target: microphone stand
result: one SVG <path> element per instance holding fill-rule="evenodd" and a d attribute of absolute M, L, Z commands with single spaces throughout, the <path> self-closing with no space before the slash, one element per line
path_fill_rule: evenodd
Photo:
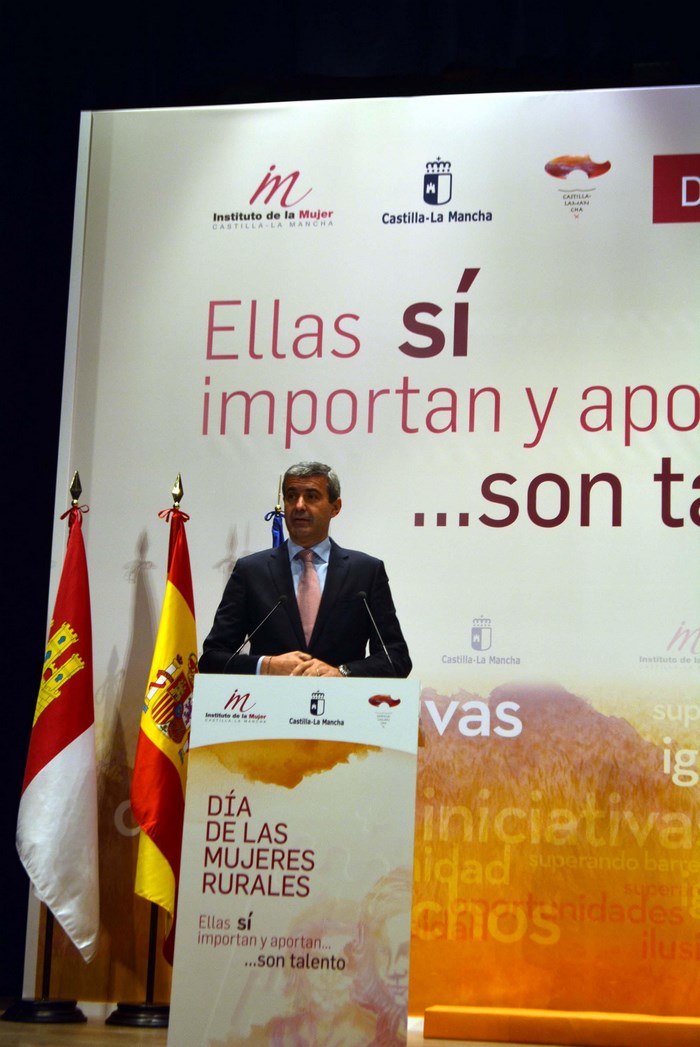
<path fill-rule="evenodd" d="M 366 591 L 359 591 L 357 595 L 362 599 L 376 634 L 379 640 L 385 655 L 390 665 L 393 672 L 395 673 L 394 665 L 377 624 L 368 603 Z"/>
<path fill-rule="evenodd" d="M 230 655 L 225 664 L 222 673 L 226 673 L 230 664 L 241 652 L 246 645 L 277 609 L 281 605 L 287 601 L 287 595 L 282 594 L 272 608 L 258 624 L 245 638 L 238 648 Z"/>

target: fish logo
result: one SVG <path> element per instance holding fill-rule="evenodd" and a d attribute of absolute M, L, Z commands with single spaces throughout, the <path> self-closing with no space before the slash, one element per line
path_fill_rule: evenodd
<path fill-rule="evenodd" d="M 402 700 L 394 698 L 388 695 L 374 695 L 368 699 L 369 704 L 377 708 L 384 704 L 386 704 L 389 708 L 393 708 L 399 705 Z"/>
<path fill-rule="evenodd" d="M 544 169 L 550 176 L 560 179 L 567 179 L 569 175 L 576 171 L 580 171 L 586 174 L 589 179 L 599 177 L 607 173 L 611 168 L 611 163 L 607 161 L 600 163 L 593 161 L 589 155 L 582 156 L 564 155 L 552 159 L 545 164 Z"/>
<path fill-rule="evenodd" d="M 401 704 L 401 699 L 385 694 L 374 694 L 368 700 L 368 704 L 376 710 L 376 718 L 382 728 L 385 728 L 390 721 L 394 709 Z"/>

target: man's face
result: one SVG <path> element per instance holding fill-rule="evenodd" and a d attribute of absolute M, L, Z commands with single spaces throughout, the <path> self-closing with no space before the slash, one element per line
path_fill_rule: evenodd
<path fill-rule="evenodd" d="M 400 913 L 386 919 L 381 929 L 376 946 L 376 955 L 377 973 L 387 993 L 395 1004 L 405 1006 L 408 989 L 409 942 L 406 937 L 406 921 L 404 913 Z"/>
<path fill-rule="evenodd" d="M 290 538 L 297 544 L 305 548 L 316 545 L 327 537 L 331 519 L 339 513 L 342 503 L 340 498 L 332 502 L 328 499 L 328 479 L 323 475 L 304 478 L 294 477 L 288 478 L 283 492 L 285 520 Z"/>

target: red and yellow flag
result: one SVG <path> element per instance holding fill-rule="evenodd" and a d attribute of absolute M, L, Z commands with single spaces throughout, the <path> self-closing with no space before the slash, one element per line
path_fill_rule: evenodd
<path fill-rule="evenodd" d="M 17 850 L 38 897 L 51 911 L 87 962 L 96 952 L 99 927 L 99 895 L 95 727 L 92 664 L 92 640 L 89 583 L 82 531 L 82 513 L 87 509 L 74 506 L 69 512 L 69 538 L 54 608 L 28 752 L 17 826 Z"/>
<path fill-rule="evenodd" d="M 189 517 L 175 508 L 160 515 L 170 518 L 170 535 L 166 589 L 150 674 L 143 705 L 131 790 L 132 811 L 141 828 L 135 888 L 137 894 L 165 909 L 172 919 L 175 913 L 179 875 L 193 684 L 197 668 L 196 624 L 189 556 L 184 523 Z M 163 948 L 165 957 L 172 963 L 172 926 Z"/>

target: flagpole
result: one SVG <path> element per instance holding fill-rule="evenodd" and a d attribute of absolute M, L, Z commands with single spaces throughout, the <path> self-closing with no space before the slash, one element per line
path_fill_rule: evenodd
<path fill-rule="evenodd" d="M 32 999 L 22 999 L 14 1003 L 0 1016 L 0 1020 L 16 1022 L 50 1024 L 48 1023 L 73 1024 L 87 1022 L 86 1016 L 78 1006 L 76 999 L 50 999 L 50 989 L 54 927 L 55 919 L 50 909 L 42 903 L 41 907 L 45 915 L 41 997 Z M 82 487 L 77 470 L 70 485 L 71 503 L 71 510 L 79 511 L 79 500 L 82 493 Z M 69 515 L 69 536 L 74 517 Z"/>
<path fill-rule="evenodd" d="M 155 973 L 158 917 L 158 905 L 151 901 L 150 906 L 149 937 L 145 1000 L 141 1002 L 118 1002 L 115 1008 L 104 1022 L 109 1025 L 148 1028 L 167 1028 L 169 1023 L 169 1004 L 154 1002 Z"/>
<path fill-rule="evenodd" d="M 51 970 L 54 922 L 53 914 L 46 908 L 45 931 L 43 957 L 42 992 L 42 999 L 48 999 L 49 995 Z"/>
<path fill-rule="evenodd" d="M 0 1020 L 26 1023 L 49 1024 L 71 1024 L 86 1023 L 87 1017 L 77 1005 L 77 999 L 49 998 L 50 988 L 54 918 L 49 908 L 42 905 L 45 918 L 41 997 L 32 999 L 22 999 L 14 1003 L 0 1016 Z"/>
<path fill-rule="evenodd" d="M 159 907 L 157 903 L 152 901 L 150 905 L 149 938 L 147 963 L 145 1000 L 141 1003 L 129 1002 L 118 1002 L 115 1010 L 106 1019 L 105 1024 L 123 1026 L 148 1028 L 167 1027 L 169 1023 L 169 1004 L 154 1002 L 155 973 L 156 965 Z M 171 491 L 173 502 L 172 512 L 180 513 L 180 503 L 184 494 L 181 478 L 179 472 Z M 168 572 L 170 569 L 174 548 L 174 528 L 171 527 L 168 550 Z M 161 516 L 169 516 L 170 512 L 165 511 Z"/>
<path fill-rule="evenodd" d="M 151 901 L 149 941 L 149 948 L 147 970 L 146 993 L 146 1004 L 151 1007 L 154 1001 L 155 972 L 158 916 L 158 905 Z"/>

